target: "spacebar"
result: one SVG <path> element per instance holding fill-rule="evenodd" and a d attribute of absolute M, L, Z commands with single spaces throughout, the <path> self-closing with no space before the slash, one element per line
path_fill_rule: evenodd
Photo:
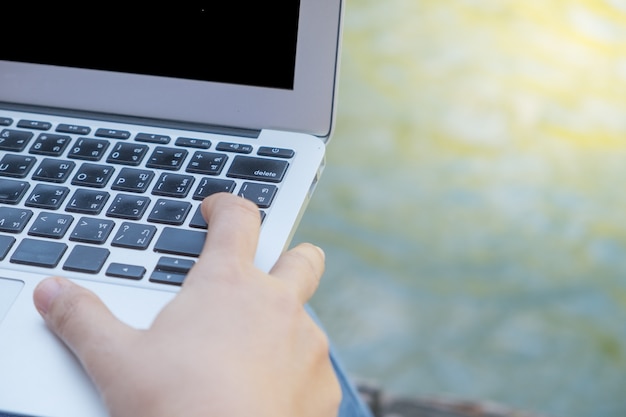
<path fill-rule="evenodd" d="M 198 257 L 202 250 L 207 232 L 178 229 L 170 227 L 165 227 L 155 245 L 154 250 L 156 252 Z"/>

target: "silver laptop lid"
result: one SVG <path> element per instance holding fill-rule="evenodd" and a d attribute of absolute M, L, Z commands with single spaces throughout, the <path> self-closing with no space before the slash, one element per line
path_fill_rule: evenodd
<path fill-rule="evenodd" d="M 326 138 L 331 133 L 340 30 L 341 0 L 294 0 L 277 2 L 247 2 L 244 8 L 238 3 L 216 6 L 211 2 L 194 2 L 190 5 L 125 5 L 123 9 L 103 4 L 97 6 L 65 6 L 55 3 L 33 6 L 23 2 L 13 2 L 3 6 L 3 16 L 24 21 L 23 31 L 40 26 L 36 31 L 47 36 L 12 36 L 0 53 L 0 101 L 67 109 L 242 128 L 288 130 L 312 134 Z"/>

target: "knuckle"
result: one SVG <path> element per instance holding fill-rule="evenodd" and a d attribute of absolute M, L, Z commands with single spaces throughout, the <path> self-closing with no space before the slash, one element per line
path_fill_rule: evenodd
<path fill-rule="evenodd" d="M 317 325 L 316 327 L 318 335 L 316 339 L 317 343 L 315 344 L 315 348 L 318 354 L 322 357 L 327 358 L 330 353 L 330 342 L 328 337 Z"/>

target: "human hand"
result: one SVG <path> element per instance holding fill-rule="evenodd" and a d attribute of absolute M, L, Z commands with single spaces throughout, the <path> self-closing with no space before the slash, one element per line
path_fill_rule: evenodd
<path fill-rule="evenodd" d="M 159 313 L 151 327 L 145 330 L 134 329 L 119 321 L 93 293 L 63 278 L 55 277 L 44 280 L 35 290 L 34 303 L 49 327 L 75 354 L 99 390 L 112 416 L 117 417 L 225 416 L 232 417 L 325 417 L 336 416 L 341 396 L 341 390 L 330 362 L 327 338 L 306 312 L 303 306 L 315 291 L 324 268 L 324 252 L 311 244 L 302 244 L 284 253 L 268 275 L 253 265 L 260 227 L 258 208 L 244 198 L 219 193 L 204 200 L 202 210 L 209 227 L 203 251 L 175 298 Z"/>

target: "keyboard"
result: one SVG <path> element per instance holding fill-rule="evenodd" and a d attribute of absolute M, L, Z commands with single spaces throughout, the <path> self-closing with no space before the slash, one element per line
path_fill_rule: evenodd
<path fill-rule="evenodd" d="M 157 286 L 169 285 L 180 286 L 199 255 L 205 240 L 207 225 L 200 212 L 201 201 L 209 195 L 219 192 L 235 193 L 257 204 L 263 220 L 269 212 L 295 152 L 289 148 L 259 145 L 254 138 L 162 128 L 140 125 L 0 110 L 0 266 L 47 274 L 52 273 L 97 280 L 126 280 L 134 285 Z"/>

